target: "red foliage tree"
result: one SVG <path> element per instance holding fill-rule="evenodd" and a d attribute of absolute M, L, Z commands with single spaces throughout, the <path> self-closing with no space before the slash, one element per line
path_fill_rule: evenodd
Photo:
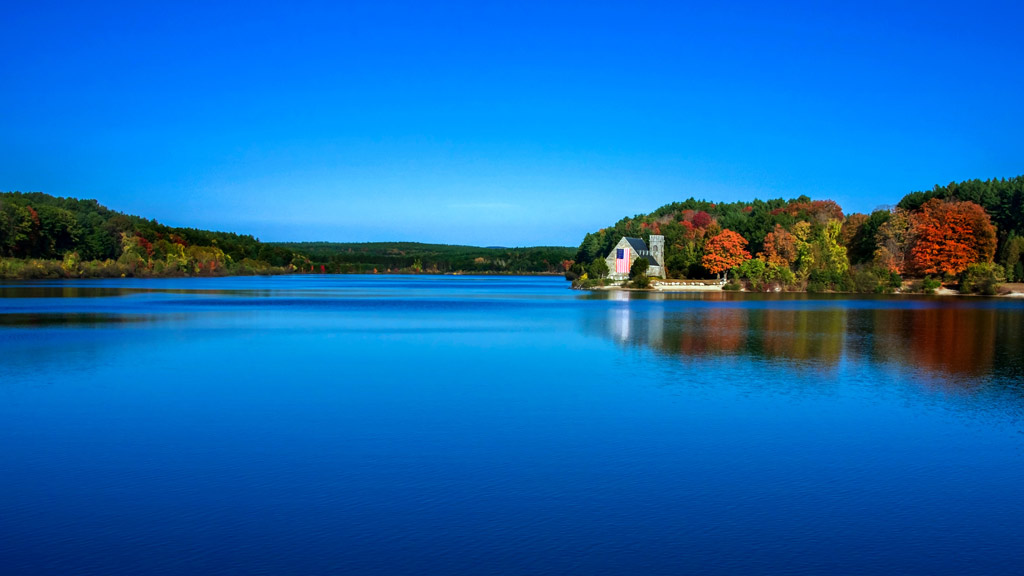
<path fill-rule="evenodd" d="M 139 246 L 144 249 L 148 257 L 152 257 L 154 250 L 152 243 L 143 237 L 141 236 L 135 236 L 136 240 Z"/>
<path fill-rule="evenodd" d="M 829 200 L 817 200 L 809 202 L 790 202 L 787 206 L 772 211 L 773 215 L 784 214 L 788 214 L 798 219 L 820 224 L 824 224 L 830 220 L 843 220 L 844 216 L 841 208 L 835 201 Z"/>
<path fill-rule="evenodd" d="M 705 254 L 702 260 L 702 265 L 713 273 L 718 274 L 740 265 L 752 257 L 745 248 L 747 244 L 747 240 L 737 233 L 725 228 L 722 232 L 710 238 L 705 245 Z"/>
<path fill-rule="evenodd" d="M 693 225 L 698 228 L 706 228 L 714 221 L 710 214 L 704 211 L 699 211 L 694 214 L 692 220 Z"/>
<path fill-rule="evenodd" d="M 956 275 L 964 271 L 971 264 L 978 262 L 993 262 L 996 246 L 996 231 L 988 215 L 981 206 L 972 202 L 945 201 L 934 198 L 921 206 L 920 210 L 910 216 L 913 242 L 910 252 L 912 268 L 916 273 Z"/>

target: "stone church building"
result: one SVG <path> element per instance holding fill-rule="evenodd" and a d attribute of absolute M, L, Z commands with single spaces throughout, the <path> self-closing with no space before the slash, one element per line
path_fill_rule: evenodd
<path fill-rule="evenodd" d="M 648 277 L 666 278 L 664 259 L 664 235 L 650 235 L 650 250 L 642 239 L 623 237 L 611 251 L 606 260 L 609 271 L 609 278 L 613 280 L 623 280 L 628 279 L 630 266 L 638 258 L 646 258 L 649 264 L 647 272 Z"/>

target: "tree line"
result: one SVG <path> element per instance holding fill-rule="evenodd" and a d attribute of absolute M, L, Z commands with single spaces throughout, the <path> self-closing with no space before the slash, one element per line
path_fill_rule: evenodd
<path fill-rule="evenodd" d="M 908 194 L 894 207 L 878 209 L 869 214 L 845 214 L 833 200 L 813 200 L 808 197 L 746 202 L 716 203 L 693 199 L 666 205 L 649 214 L 624 218 L 613 226 L 585 235 L 566 277 L 594 285 L 608 272 L 603 260 L 622 236 L 639 237 L 647 241 L 652 233 L 665 236 L 665 264 L 671 278 L 706 278 L 731 273 L 734 279 L 743 281 L 749 289 L 826 290 L 889 292 L 901 287 L 905 279 L 917 279 L 925 291 L 944 283 L 958 285 L 962 291 L 992 292 L 1001 281 L 1024 281 L 1024 175 L 1009 179 L 973 180 Z"/>
<path fill-rule="evenodd" d="M 423 273 L 512 274 L 564 274 L 566 262 L 576 253 L 574 248 L 549 246 L 512 248 L 502 247 L 483 247 L 405 242 L 337 243 L 333 242 L 304 242 L 300 243 L 275 243 L 274 246 L 307 255 L 316 271 L 320 265 L 328 273 Z"/>

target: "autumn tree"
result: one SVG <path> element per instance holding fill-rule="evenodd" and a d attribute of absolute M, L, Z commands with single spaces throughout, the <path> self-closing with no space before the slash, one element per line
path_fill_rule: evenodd
<path fill-rule="evenodd" d="M 809 275 L 816 261 L 815 252 L 813 245 L 813 227 L 809 222 L 801 221 L 793 225 L 793 234 L 796 251 L 796 255 L 792 262 L 795 266 L 796 271 L 803 280 Z"/>
<path fill-rule="evenodd" d="M 838 220 L 830 220 L 823 228 L 820 243 L 823 254 L 823 259 L 824 269 L 835 278 L 845 273 L 849 267 L 849 261 L 847 255 L 847 249 L 840 242 L 842 222 Z"/>
<path fill-rule="evenodd" d="M 699 267 L 703 254 L 705 239 L 708 234 L 708 229 L 695 226 L 691 221 L 683 219 L 678 223 L 671 223 L 662 227 L 666 234 L 666 245 L 668 249 L 666 255 L 666 265 L 671 274 L 685 277 L 696 272 L 695 268 Z M 713 222 L 708 222 L 708 226 L 712 226 Z"/>
<path fill-rule="evenodd" d="M 1011 237 L 1024 236 L 1024 175 L 1010 178 L 994 178 L 990 180 L 972 180 L 960 182 L 952 182 L 945 186 L 935 186 L 932 191 L 910 193 L 899 202 L 899 206 L 908 210 L 915 211 L 928 201 L 935 198 L 947 200 L 968 201 L 978 204 L 990 215 L 993 225 L 997 228 L 1001 250 L 1005 249 L 1005 244 Z"/>
<path fill-rule="evenodd" d="M 945 201 L 934 198 L 923 203 L 919 211 L 911 214 L 910 220 L 913 237 L 913 242 L 910 252 L 913 268 L 919 274 L 933 274 L 958 275 L 974 263 L 981 262 L 989 263 L 993 261 L 997 242 L 995 229 L 988 215 L 981 206 L 972 202 Z"/>
<path fill-rule="evenodd" d="M 823 225 L 830 220 L 845 220 L 841 207 L 833 200 L 811 201 L 808 199 L 803 199 L 799 201 L 792 201 L 784 208 L 778 210 L 778 213 L 786 213 L 797 219 L 810 222 L 814 224 Z"/>
<path fill-rule="evenodd" d="M 713 218 L 706 212 L 703 211 L 699 211 L 693 214 L 692 221 L 693 226 L 699 228 L 706 228 L 714 222 Z"/>
<path fill-rule="evenodd" d="M 705 252 L 702 262 L 703 266 L 711 272 L 718 275 L 740 265 L 752 257 L 746 249 L 748 241 L 739 234 L 728 229 L 724 229 L 718 234 L 710 238 L 705 245 Z"/>
<path fill-rule="evenodd" d="M 766 262 L 787 267 L 795 260 L 797 256 L 796 237 L 779 225 L 776 225 L 774 231 L 766 235 L 764 242 L 764 257 Z"/>
<path fill-rule="evenodd" d="M 852 252 L 852 248 L 854 244 L 854 240 L 865 226 L 869 218 L 866 214 L 855 213 L 847 216 L 842 225 L 840 236 L 840 243 L 844 246 L 848 248 L 848 252 Z"/>
<path fill-rule="evenodd" d="M 891 211 L 887 220 L 879 226 L 875 236 L 876 247 L 873 257 L 874 266 L 900 274 L 906 272 L 913 232 L 908 211 L 900 208 L 896 208 Z"/>

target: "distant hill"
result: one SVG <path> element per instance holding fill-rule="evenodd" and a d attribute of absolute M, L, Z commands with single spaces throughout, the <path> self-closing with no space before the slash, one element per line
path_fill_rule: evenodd
<path fill-rule="evenodd" d="M 379 242 L 357 243 L 315 242 L 287 243 L 270 243 L 274 247 L 305 255 L 315 264 L 323 264 L 328 272 L 355 273 L 377 272 L 516 274 L 562 274 L 565 270 L 563 263 L 574 256 L 576 249 L 571 247 L 529 247 L 515 248 L 416 243 L 412 242 Z"/>
<path fill-rule="evenodd" d="M 287 264 L 293 255 L 267 246 L 250 235 L 168 226 L 149 219 L 112 210 L 94 200 L 57 197 L 38 192 L 0 192 L 0 256 L 24 258 L 60 258 L 69 251 L 76 251 L 83 260 L 117 259 L 123 252 L 123 235 L 136 236 L 152 243 L 162 240 L 187 246 L 216 246 L 236 261 L 247 258 L 272 260 L 279 265 Z"/>

